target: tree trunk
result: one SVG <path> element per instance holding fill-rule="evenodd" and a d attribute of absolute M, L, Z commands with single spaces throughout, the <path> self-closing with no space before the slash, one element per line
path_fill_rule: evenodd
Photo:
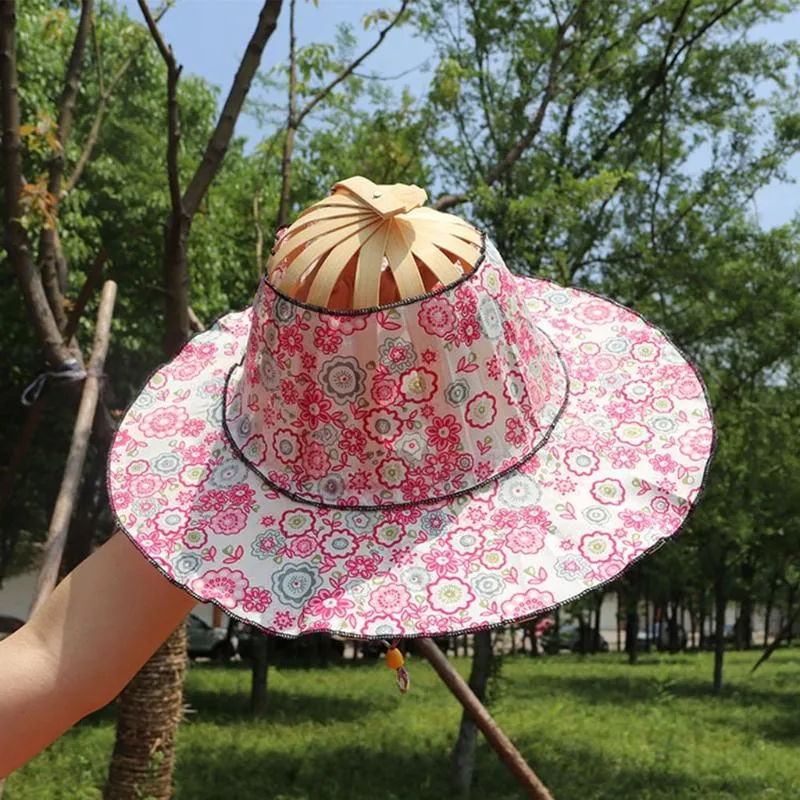
<path fill-rule="evenodd" d="M 66 263 L 59 245 L 55 228 L 42 228 L 39 237 L 38 266 L 46 296 L 55 320 L 61 331 L 66 327 L 66 315 L 64 305 L 64 296 L 66 292 Z M 53 177 L 51 174 L 51 186 L 48 190 L 57 198 L 60 190 L 56 186 L 54 192 L 52 187 Z M 60 151 L 53 158 L 63 160 L 63 155 Z M 60 185 L 60 175 L 56 181 Z"/>
<path fill-rule="evenodd" d="M 718 567 L 715 582 L 715 612 L 716 616 L 715 627 L 714 647 L 715 651 L 713 681 L 713 690 L 716 695 L 722 691 L 724 651 L 725 647 L 724 637 L 725 629 L 725 615 L 727 603 L 725 566 L 724 561 Z"/>
<path fill-rule="evenodd" d="M 679 633 L 678 602 L 674 601 L 670 603 L 669 611 L 669 615 L 667 623 L 668 637 L 668 649 L 670 653 L 675 653 L 680 650 Z"/>
<path fill-rule="evenodd" d="M 777 587 L 777 578 L 773 577 L 771 580 L 766 603 L 765 612 L 763 647 L 767 648 L 769 641 L 770 623 L 770 619 L 772 615 Z"/>
<path fill-rule="evenodd" d="M 331 639 L 329 635 L 321 633 L 319 635 L 319 667 L 326 668 L 329 666 L 331 658 Z"/>
<path fill-rule="evenodd" d="M 740 606 L 740 612 L 737 620 L 736 631 L 736 639 L 737 649 L 750 650 L 752 645 L 753 591 L 752 587 L 756 570 L 752 557 L 744 561 L 741 567 L 741 575 L 744 592 Z"/>
<path fill-rule="evenodd" d="M 190 327 L 188 311 L 188 266 L 187 262 L 188 240 L 191 219 L 184 215 L 178 218 L 172 215 L 167 224 L 164 270 L 165 298 L 165 326 L 166 332 L 165 349 L 169 357 L 176 356 L 190 336 Z"/>
<path fill-rule="evenodd" d="M 638 588 L 635 583 L 631 583 L 628 588 L 626 595 L 627 612 L 626 615 L 626 648 L 628 655 L 628 663 L 632 665 L 636 664 L 638 659 L 639 602 L 638 593 Z"/>
<path fill-rule="evenodd" d="M 531 657 L 539 657 L 538 645 L 537 626 L 537 622 L 533 622 L 527 628 L 530 639 L 531 647 Z"/>
<path fill-rule="evenodd" d="M 593 638 L 592 645 L 592 652 L 596 653 L 600 652 L 601 646 L 601 635 L 600 631 L 601 621 L 601 612 L 604 593 L 602 592 L 597 592 L 596 599 L 596 604 L 594 612 Z"/>
<path fill-rule="evenodd" d="M 796 589 L 794 585 L 789 585 L 788 600 L 787 617 L 789 620 L 793 619 L 794 611 L 794 602 Z M 787 641 L 789 646 L 792 646 L 794 625 L 791 625 L 789 631 Z"/>
<path fill-rule="evenodd" d="M 685 636 L 686 634 L 686 609 L 683 601 L 681 601 L 678 614 L 679 628 L 683 630 Z M 688 649 L 688 635 L 685 644 L 683 645 L 684 649 Z M 681 640 L 683 640 L 683 636 L 681 636 Z"/>
<path fill-rule="evenodd" d="M 265 713 L 267 708 L 268 654 L 268 638 L 266 634 L 253 628 L 252 633 L 252 672 L 251 689 L 250 710 L 253 715 L 260 715 Z"/>
<path fill-rule="evenodd" d="M 477 734 L 477 727 L 465 709 L 463 713 L 458 736 L 452 755 L 454 788 L 458 796 L 462 798 L 469 797 L 474 769 Z M 469 680 L 469 686 L 480 702 L 484 701 L 493 658 L 491 642 L 491 631 L 481 630 L 474 635 L 474 651 Z"/>
<path fill-rule="evenodd" d="M 701 651 L 705 649 L 706 645 L 706 630 L 707 608 L 707 595 L 705 589 L 700 592 L 698 617 L 699 619 L 699 642 L 698 646 Z"/>
<path fill-rule="evenodd" d="M 116 740 L 109 768 L 108 780 L 104 794 L 105 800 L 139 800 L 144 797 L 150 800 L 166 800 L 171 796 L 175 733 L 183 714 L 183 683 L 186 667 L 186 626 L 181 624 L 133 679 L 118 698 Z"/>
<path fill-rule="evenodd" d="M 753 604 L 751 595 L 747 594 L 741 604 L 740 609 L 740 613 L 737 626 L 737 649 L 751 650 L 752 646 L 752 626 Z"/>
<path fill-rule="evenodd" d="M 645 582 L 644 599 L 645 631 L 645 648 L 646 652 L 650 652 L 651 640 L 651 634 L 653 626 L 653 622 L 651 620 L 651 611 L 647 584 Z"/>
<path fill-rule="evenodd" d="M 560 606 L 555 609 L 553 617 L 554 622 L 553 625 L 553 632 L 554 640 L 556 644 L 554 654 L 560 654 Z"/>

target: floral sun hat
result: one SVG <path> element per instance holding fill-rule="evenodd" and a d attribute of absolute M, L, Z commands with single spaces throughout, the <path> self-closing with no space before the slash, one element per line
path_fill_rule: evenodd
<path fill-rule="evenodd" d="M 424 209 L 416 187 L 380 187 L 354 178 L 299 218 L 278 245 L 250 309 L 226 315 L 153 374 L 122 420 L 109 457 L 109 498 L 121 528 L 168 578 L 198 598 L 270 633 L 291 637 L 312 631 L 387 639 L 461 632 L 528 619 L 606 583 L 678 531 L 700 495 L 714 446 L 714 426 L 704 386 L 697 372 L 665 335 L 629 309 L 590 293 L 510 273 L 493 243 L 459 218 Z M 392 294 L 391 278 L 420 286 L 416 296 Z M 356 300 L 336 298 L 343 284 Z"/>

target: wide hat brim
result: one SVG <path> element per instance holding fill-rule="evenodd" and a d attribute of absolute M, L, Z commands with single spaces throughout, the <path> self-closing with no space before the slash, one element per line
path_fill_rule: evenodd
<path fill-rule="evenodd" d="M 664 334 L 630 309 L 591 293 L 532 278 L 515 278 L 537 325 L 555 344 L 569 376 L 569 394 L 559 419 L 535 455 L 510 474 L 447 501 L 396 509 L 362 510 L 323 508 L 291 499 L 264 483 L 225 434 L 223 419 L 227 375 L 242 359 L 251 325 L 252 309 L 227 315 L 193 340 L 174 360 L 153 374 L 122 420 L 109 456 L 108 495 L 119 526 L 166 577 L 201 601 L 214 603 L 230 615 L 275 635 L 291 637 L 314 631 L 363 638 L 434 636 L 510 624 L 534 617 L 604 585 L 674 535 L 685 522 L 702 491 L 716 440 L 708 397 L 700 375 Z"/>

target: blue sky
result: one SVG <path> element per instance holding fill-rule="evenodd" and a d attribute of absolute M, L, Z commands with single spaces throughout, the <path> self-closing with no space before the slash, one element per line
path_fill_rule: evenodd
<path fill-rule="evenodd" d="M 238 65 L 244 47 L 249 39 L 261 6 L 261 0 L 176 0 L 175 6 L 165 16 L 160 26 L 165 39 L 172 47 L 185 72 L 200 75 L 226 92 Z M 398 0 L 320 0 L 317 8 L 308 0 L 298 0 L 296 29 L 299 44 L 332 41 L 336 26 L 344 22 L 351 24 L 360 36 L 361 50 L 374 40 L 375 32 L 364 33 L 360 22 L 363 15 L 377 8 L 392 8 L 400 5 Z M 382 75 L 394 75 L 425 60 L 426 54 L 412 36 L 410 29 L 394 29 L 361 70 Z M 800 210 L 800 191 L 796 185 L 776 184 L 761 191 L 756 198 L 756 210 L 763 225 L 772 226 L 786 222 Z M 284 7 L 277 30 L 268 44 L 262 60 L 262 67 L 268 68 L 286 59 L 288 52 L 288 0 L 284 0 Z M 762 26 L 756 33 L 775 41 L 800 35 L 800 12 L 795 12 L 780 24 Z M 430 73 L 420 68 L 403 77 L 398 86 L 406 85 L 418 93 L 427 85 Z M 253 144 L 261 138 L 256 120 L 244 115 L 237 126 L 237 134 L 246 136 Z M 136 0 L 119 0 L 134 20 L 142 20 Z M 793 176 L 800 179 L 800 156 L 790 164 Z M 151 8 L 159 4 L 151 0 Z"/>

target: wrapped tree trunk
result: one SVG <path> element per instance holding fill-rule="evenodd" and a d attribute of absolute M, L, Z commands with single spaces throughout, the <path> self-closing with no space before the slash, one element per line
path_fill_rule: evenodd
<path fill-rule="evenodd" d="M 186 627 L 182 624 L 173 633 L 123 691 L 118 700 L 116 741 L 110 766 L 107 785 L 104 795 L 105 800 L 138 800 L 145 797 L 151 800 L 163 800 L 171 796 L 174 759 L 174 736 L 183 714 L 183 685 L 186 667 Z"/>

